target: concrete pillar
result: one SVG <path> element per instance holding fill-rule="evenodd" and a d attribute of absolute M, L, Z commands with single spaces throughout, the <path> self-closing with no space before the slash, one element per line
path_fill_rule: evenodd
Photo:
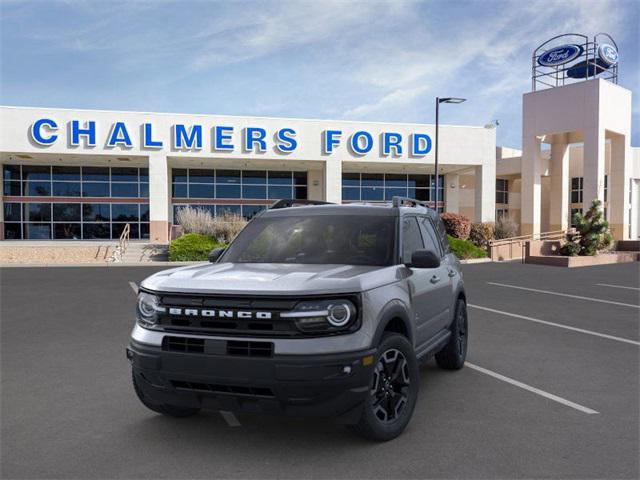
<path fill-rule="evenodd" d="M 327 159 L 324 164 L 324 200 L 328 202 L 340 204 L 342 201 L 342 162 L 337 159 Z"/>
<path fill-rule="evenodd" d="M 541 209 L 541 183 L 542 165 L 540 152 L 541 142 L 537 136 L 533 135 L 523 137 L 523 155 L 521 165 L 522 186 L 521 205 L 521 235 L 540 234 Z"/>
<path fill-rule="evenodd" d="M 0 241 L 4 240 L 4 214 L 3 193 L 3 183 L 5 182 L 0 181 Z M 2 171 L 2 164 L 0 164 L 0 175 Z"/>
<path fill-rule="evenodd" d="M 621 240 L 629 238 L 630 185 L 629 180 L 631 176 L 632 154 L 628 135 L 616 135 L 612 137 L 611 146 L 611 151 L 610 168 L 608 189 L 609 217 L 610 229 L 612 234 L 616 240 Z"/>
<path fill-rule="evenodd" d="M 170 174 L 167 156 L 161 153 L 158 153 L 149 155 L 149 190 L 150 212 L 150 243 L 156 243 L 165 244 L 169 242 L 169 226 L 170 192 Z"/>
<path fill-rule="evenodd" d="M 309 170 L 307 179 L 308 185 L 308 200 L 323 200 L 324 196 L 323 179 L 325 173 L 321 170 Z"/>
<path fill-rule="evenodd" d="M 453 213 L 459 213 L 459 175 L 454 173 L 450 173 L 445 175 L 445 211 Z"/>
<path fill-rule="evenodd" d="M 565 230 L 568 228 L 569 212 L 569 151 L 567 138 L 567 134 L 560 134 L 555 136 L 551 149 L 550 174 L 550 194 L 549 231 Z"/>
<path fill-rule="evenodd" d="M 475 186 L 474 195 L 475 217 L 475 222 L 484 222 L 495 221 L 495 194 L 496 180 L 495 159 L 480 166 L 475 167 Z"/>
<path fill-rule="evenodd" d="M 605 164 L 605 130 L 597 126 L 584 130 L 584 137 L 583 166 L 583 212 L 586 212 L 590 207 L 593 200 L 598 199 L 604 203 L 604 186 Z"/>

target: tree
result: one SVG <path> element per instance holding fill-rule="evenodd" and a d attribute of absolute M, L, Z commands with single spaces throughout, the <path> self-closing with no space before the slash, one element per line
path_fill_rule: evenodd
<path fill-rule="evenodd" d="M 601 201 L 595 199 L 586 214 L 576 213 L 573 219 L 575 226 L 575 232 L 571 232 L 566 235 L 566 242 L 561 249 L 561 254 L 571 256 L 579 255 L 584 256 L 594 256 L 600 251 L 606 249 L 612 245 L 613 238 L 609 231 L 609 224 L 605 219 L 603 214 Z"/>

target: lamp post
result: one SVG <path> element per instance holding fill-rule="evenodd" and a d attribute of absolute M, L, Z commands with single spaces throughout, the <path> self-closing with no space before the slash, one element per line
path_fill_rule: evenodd
<path fill-rule="evenodd" d="M 439 133 L 439 107 L 440 103 L 448 103 L 457 104 L 462 103 L 467 100 L 465 98 L 451 97 L 436 97 L 436 112 L 435 135 L 435 190 L 436 194 L 435 205 L 435 209 L 437 212 L 439 199 L 438 190 L 439 183 L 438 174 L 438 155 L 439 139 L 438 141 Z"/>

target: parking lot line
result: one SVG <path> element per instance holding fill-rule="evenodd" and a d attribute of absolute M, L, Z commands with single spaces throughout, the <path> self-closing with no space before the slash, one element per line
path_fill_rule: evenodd
<path fill-rule="evenodd" d="M 534 387 L 498 373 L 468 362 L 466 362 L 465 366 L 492 377 L 528 391 L 569 407 L 586 414 L 598 414 L 599 412 L 550 393 Z"/>
<path fill-rule="evenodd" d="M 137 296 L 138 293 L 138 287 L 136 283 L 131 281 L 130 280 L 129 284 L 132 289 Z"/>
<path fill-rule="evenodd" d="M 640 305 L 629 304 L 625 303 L 602 299 L 594 298 L 562 293 L 538 289 L 532 288 L 513 285 L 505 284 L 493 282 L 487 282 L 487 284 L 509 288 L 517 289 L 527 291 L 565 297 L 578 299 L 588 301 L 610 304 L 627 307 L 635 308 L 640 310 Z"/>
<path fill-rule="evenodd" d="M 597 283 L 596 286 L 603 286 L 607 287 L 623 289 L 627 289 L 631 290 L 640 291 L 640 288 L 636 287 L 632 287 L 619 285 L 609 284 L 601 283 Z"/>
<path fill-rule="evenodd" d="M 241 424 L 233 412 L 227 411 L 220 411 L 220 414 L 230 427 L 239 427 L 242 425 Z"/>
<path fill-rule="evenodd" d="M 588 330 L 565 325 L 521 315 L 494 309 L 473 304 L 468 304 L 468 306 L 474 308 L 520 319 L 546 325 L 565 329 L 595 336 L 634 345 L 640 346 L 640 342 L 615 336 L 600 333 Z"/>

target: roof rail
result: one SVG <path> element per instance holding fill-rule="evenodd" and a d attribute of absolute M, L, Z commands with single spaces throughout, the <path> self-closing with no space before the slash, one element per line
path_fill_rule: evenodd
<path fill-rule="evenodd" d="M 294 207 L 299 206 L 303 206 L 324 205 L 333 204 L 332 202 L 328 202 L 315 200 L 293 199 L 280 199 L 275 202 L 269 206 L 269 209 L 280 209 Z"/>
<path fill-rule="evenodd" d="M 392 199 L 392 207 L 398 207 L 405 206 L 409 207 L 422 206 L 426 208 L 430 208 L 427 202 L 421 201 L 414 199 L 406 197 L 394 196 Z"/>

